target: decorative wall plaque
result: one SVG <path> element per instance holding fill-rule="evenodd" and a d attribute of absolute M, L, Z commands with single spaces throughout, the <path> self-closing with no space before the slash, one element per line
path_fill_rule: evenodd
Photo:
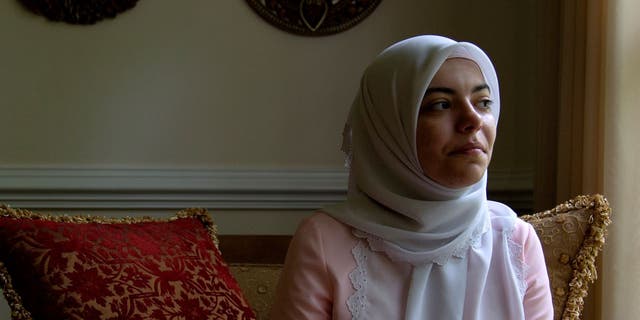
<path fill-rule="evenodd" d="M 273 25 L 286 31 L 301 35 L 310 36 L 317 36 L 333 34 L 349 29 L 371 14 L 382 0 L 246 0 L 253 10 L 257 12 L 261 17 Z"/>
<path fill-rule="evenodd" d="M 56 21 L 62 21 L 73 24 L 93 24 L 105 18 L 113 18 L 118 14 L 135 6 L 138 0 L 18 0 L 28 9 L 34 13 L 42 15 L 51 20 Z"/>

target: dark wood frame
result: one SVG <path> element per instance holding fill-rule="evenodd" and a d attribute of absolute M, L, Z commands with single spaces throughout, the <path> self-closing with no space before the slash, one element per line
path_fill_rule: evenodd
<path fill-rule="evenodd" d="M 329 0 L 266 0 L 265 5 L 259 0 L 246 0 L 249 6 L 262 18 L 274 26 L 282 30 L 299 35 L 310 36 L 323 36 L 338 33 L 346 30 L 354 26 L 363 20 L 373 12 L 382 0 L 342 0 L 334 4 Z"/>
<path fill-rule="evenodd" d="M 118 14 L 134 7 L 138 0 L 18 0 L 26 8 L 34 13 L 44 16 L 48 19 L 54 21 L 63 21 L 68 23 L 84 25 L 93 24 L 106 18 L 113 18 Z"/>
<path fill-rule="evenodd" d="M 219 247 L 225 261 L 230 264 L 237 263 L 274 264 L 283 264 L 285 259 L 287 250 L 292 237 L 288 235 L 218 235 Z"/>

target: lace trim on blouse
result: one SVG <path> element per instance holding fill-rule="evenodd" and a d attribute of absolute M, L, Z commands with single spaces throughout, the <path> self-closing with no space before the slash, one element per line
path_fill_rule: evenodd
<path fill-rule="evenodd" d="M 521 298 L 523 298 L 525 294 L 527 287 L 526 275 L 528 271 L 529 267 L 524 260 L 524 252 L 523 245 L 518 243 L 514 241 L 512 237 L 514 230 L 514 224 L 510 228 L 506 228 L 503 232 L 503 238 L 504 236 L 508 245 L 509 253 L 509 257 L 513 266 L 515 267 L 515 276 L 517 277 L 517 281 L 519 293 Z"/>
<path fill-rule="evenodd" d="M 347 306 L 352 316 L 352 320 L 356 320 L 365 319 L 364 311 L 368 303 L 366 296 L 367 276 L 367 271 L 365 265 L 367 258 L 367 249 L 363 241 L 358 241 L 357 245 L 351 250 L 356 262 L 356 267 L 349 275 L 352 285 L 356 292 L 347 299 Z"/>
<path fill-rule="evenodd" d="M 368 257 L 367 253 L 372 251 L 383 252 L 383 248 L 384 240 L 357 229 L 351 230 L 355 236 L 361 239 L 351 250 L 356 263 L 355 269 L 349 274 L 349 278 L 355 291 L 347 300 L 347 306 L 352 316 L 352 320 L 358 320 L 365 319 L 365 310 L 368 304 L 366 293 L 368 278 L 366 266 L 366 262 Z M 502 237 L 507 241 L 509 259 L 513 265 L 520 297 L 523 298 L 527 289 L 526 275 L 529 267 L 524 260 L 523 255 L 524 250 L 523 245 L 515 241 L 512 236 L 515 229 L 515 222 L 508 227 L 502 230 Z M 477 247 L 481 242 L 481 236 L 491 227 L 489 221 L 481 228 L 477 229 L 463 247 L 461 246 L 455 250 L 453 255 L 462 259 L 468 251 L 469 247 Z M 448 258 L 443 263 L 433 262 L 441 265 L 447 262 Z M 367 239 L 366 243 L 362 239 Z"/>
<path fill-rule="evenodd" d="M 488 231 L 490 227 L 490 219 L 488 215 L 483 224 L 479 225 L 468 237 L 452 250 L 449 254 L 445 254 L 434 258 L 431 262 L 435 263 L 442 266 L 446 264 L 452 256 L 459 258 L 464 258 L 467 253 L 469 248 L 472 247 L 476 248 L 479 245 L 482 235 Z M 358 229 L 353 229 L 353 233 L 357 238 L 366 239 L 372 251 L 379 252 L 385 252 L 385 240 L 381 238 Z"/>

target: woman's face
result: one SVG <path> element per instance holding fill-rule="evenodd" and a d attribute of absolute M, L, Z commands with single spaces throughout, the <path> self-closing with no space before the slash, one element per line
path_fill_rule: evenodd
<path fill-rule="evenodd" d="M 445 61 L 433 78 L 423 99 L 418 119 L 416 138 L 418 159 L 424 172 L 429 178 L 446 187 L 453 188 L 465 187 L 475 183 L 481 179 L 490 162 L 496 131 L 496 120 L 491 111 L 491 93 L 477 64 L 471 60 L 460 58 L 453 58 Z"/>

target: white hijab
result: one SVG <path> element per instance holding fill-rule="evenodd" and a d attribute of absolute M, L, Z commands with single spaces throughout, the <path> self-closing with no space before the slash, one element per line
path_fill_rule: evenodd
<path fill-rule="evenodd" d="M 493 115 L 497 121 L 500 109 L 500 97 L 496 73 L 487 55 L 475 45 L 438 36 L 419 36 L 399 42 L 384 50 L 365 71 L 345 129 L 344 146 L 350 167 L 349 188 L 346 202 L 323 209 L 328 214 L 354 228 L 354 235 L 365 238 L 373 251 L 383 252 L 393 261 L 411 264 L 411 275 L 404 310 L 406 319 L 496 319 L 495 315 L 507 309 L 507 318 L 518 319 L 522 314 L 521 308 L 511 314 L 511 306 L 496 308 L 504 297 L 516 297 L 517 277 L 509 268 L 490 271 L 487 261 L 492 261 L 492 254 L 507 258 L 509 253 L 492 253 L 492 245 L 480 250 L 475 249 L 475 243 L 491 243 L 489 231 L 491 225 L 486 194 L 487 173 L 475 184 L 459 189 L 446 188 L 426 176 L 419 162 L 416 147 L 416 129 L 421 103 L 429 84 L 444 61 L 450 58 L 466 58 L 478 64 L 491 93 Z M 383 279 L 372 278 L 367 280 L 372 289 L 365 294 L 375 302 L 390 298 L 385 296 Z M 378 276 L 386 277 L 384 272 L 386 263 L 371 258 L 365 268 L 376 268 Z M 464 261 L 474 244 L 474 261 L 484 261 L 472 266 Z M 493 283 L 505 280 L 509 285 L 502 288 Z M 372 303 L 372 309 L 383 312 L 378 305 Z M 354 306 L 347 300 L 350 310 Z"/>
<path fill-rule="evenodd" d="M 351 128 L 351 136 L 347 129 L 344 149 L 348 153 L 350 165 L 350 182 L 346 202 L 323 209 L 340 221 L 368 234 L 370 245 L 379 251 L 384 251 L 392 260 L 408 262 L 416 266 L 432 262 L 443 265 L 453 256 L 462 256 L 469 246 L 487 227 L 488 212 L 486 194 L 487 173 L 474 185 L 459 189 L 453 189 L 442 186 L 427 177 L 423 172 L 417 156 L 416 139 L 417 120 L 422 100 L 432 79 L 446 59 L 457 57 L 472 60 L 479 66 L 489 87 L 493 101 L 492 112 L 497 121 L 499 115 L 500 101 L 497 77 L 491 61 L 483 51 L 471 43 L 457 42 L 444 37 L 427 35 L 414 37 L 397 43 L 384 50 L 369 66 L 363 74 L 360 89 L 352 106 L 347 126 Z"/>

